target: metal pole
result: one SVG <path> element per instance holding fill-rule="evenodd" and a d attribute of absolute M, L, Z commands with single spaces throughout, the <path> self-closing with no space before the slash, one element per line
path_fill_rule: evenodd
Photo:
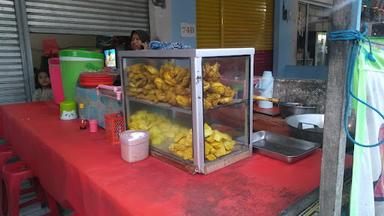
<path fill-rule="evenodd" d="M 33 66 L 32 53 L 31 49 L 29 29 L 27 21 L 27 16 L 25 0 L 15 0 L 15 9 L 19 39 L 23 69 L 25 87 L 26 97 L 28 101 L 32 101 L 32 93 L 35 88 Z"/>
<path fill-rule="evenodd" d="M 330 43 L 327 92 L 324 131 L 322 164 L 321 171 L 320 194 L 320 215 L 326 216 L 341 215 L 342 196 L 346 139 L 343 127 L 343 118 L 345 99 L 345 85 L 348 60 L 351 42 L 349 41 L 335 41 Z M 358 2 L 355 0 L 335 0 L 333 10 L 332 8 L 331 31 L 352 29 L 357 27 L 354 19 L 360 19 L 360 15 L 357 17 L 351 17 L 352 4 Z"/>

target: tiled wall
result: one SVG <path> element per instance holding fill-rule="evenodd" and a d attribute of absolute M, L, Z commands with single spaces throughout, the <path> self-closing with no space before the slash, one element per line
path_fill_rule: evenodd
<path fill-rule="evenodd" d="M 319 112 L 324 113 L 325 102 L 326 96 L 326 80 L 293 80 L 275 79 L 274 86 L 274 92 L 273 94 L 275 98 L 279 98 L 285 102 L 298 102 L 310 105 L 314 104 L 319 106 Z"/>

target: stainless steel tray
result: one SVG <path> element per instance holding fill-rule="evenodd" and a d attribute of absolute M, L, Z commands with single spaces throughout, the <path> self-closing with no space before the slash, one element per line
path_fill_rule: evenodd
<path fill-rule="evenodd" d="M 292 163 L 301 159 L 309 155 L 315 150 L 320 147 L 320 144 L 308 141 L 277 134 L 271 132 L 265 131 L 259 131 L 252 134 L 252 139 L 253 148 L 257 150 L 261 154 L 283 161 L 288 163 Z"/>

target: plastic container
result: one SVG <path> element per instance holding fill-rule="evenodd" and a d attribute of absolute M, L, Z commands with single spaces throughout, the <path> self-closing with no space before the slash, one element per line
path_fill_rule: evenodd
<path fill-rule="evenodd" d="M 78 108 L 79 118 L 82 119 L 87 119 L 85 111 L 85 105 L 84 103 L 80 103 L 78 104 Z"/>
<path fill-rule="evenodd" d="M 109 74 L 102 72 L 82 72 L 79 77 L 79 86 L 87 88 L 94 88 L 101 84 L 108 85 L 112 85 L 113 83 L 113 76 Z"/>
<path fill-rule="evenodd" d="M 75 89 L 80 73 L 84 71 L 99 71 L 103 68 L 104 64 L 104 55 L 100 53 L 81 50 L 62 50 L 59 55 L 60 57 L 61 72 L 62 82 L 64 94 L 66 100 L 73 100 L 75 95 Z"/>
<path fill-rule="evenodd" d="M 149 151 L 149 134 L 147 131 L 139 130 L 128 130 L 121 133 L 120 136 L 121 152 L 121 156 L 125 161 L 130 162 L 134 162 L 142 160 L 148 157 Z"/>
<path fill-rule="evenodd" d="M 76 104 L 75 101 L 69 100 L 64 100 L 64 101 L 60 103 L 60 119 L 63 120 L 72 120 L 77 118 L 76 108 Z"/>
<path fill-rule="evenodd" d="M 93 133 L 97 132 L 98 130 L 98 121 L 95 119 L 90 119 L 89 122 L 89 131 Z"/>
<path fill-rule="evenodd" d="M 110 114 L 106 114 L 105 117 L 105 128 L 107 137 L 109 141 L 112 145 L 116 145 L 120 144 L 120 142 L 119 137 L 122 132 L 125 131 L 125 124 L 123 115 L 119 113 L 114 113 Z"/>
<path fill-rule="evenodd" d="M 60 104 L 60 102 L 64 101 L 64 94 L 62 84 L 61 73 L 60 62 L 59 58 L 51 58 L 48 60 L 50 77 L 52 91 L 53 93 L 55 103 Z"/>
<path fill-rule="evenodd" d="M 102 85 L 99 85 L 96 87 L 97 91 L 97 95 L 99 96 L 103 96 L 108 97 L 114 99 L 121 102 L 122 96 L 121 86 Z"/>
<path fill-rule="evenodd" d="M 274 79 L 271 71 L 264 71 L 261 80 L 259 87 L 260 96 L 268 98 L 272 98 L 273 94 L 273 89 Z M 259 101 L 258 104 L 260 108 L 271 108 L 273 107 L 273 103 L 268 101 Z"/>

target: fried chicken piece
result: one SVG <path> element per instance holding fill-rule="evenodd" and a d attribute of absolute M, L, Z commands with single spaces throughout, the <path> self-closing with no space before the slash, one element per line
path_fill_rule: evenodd
<path fill-rule="evenodd" d="M 211 82 L 217 82 L 219 81 L 221 76 L 219 70 L 220 69 L 220 65 L 217 63 L 210 65 L 209 63 L 205 63 L 203 66 L 203 72 L 204 80 Z"/>
<path fill-rule="evenodd" d="M 186 107 L 190 107 L 191 105 L 191 97 L 179 95 L 176 95 L 176 101 L 179 106 Z"/>

